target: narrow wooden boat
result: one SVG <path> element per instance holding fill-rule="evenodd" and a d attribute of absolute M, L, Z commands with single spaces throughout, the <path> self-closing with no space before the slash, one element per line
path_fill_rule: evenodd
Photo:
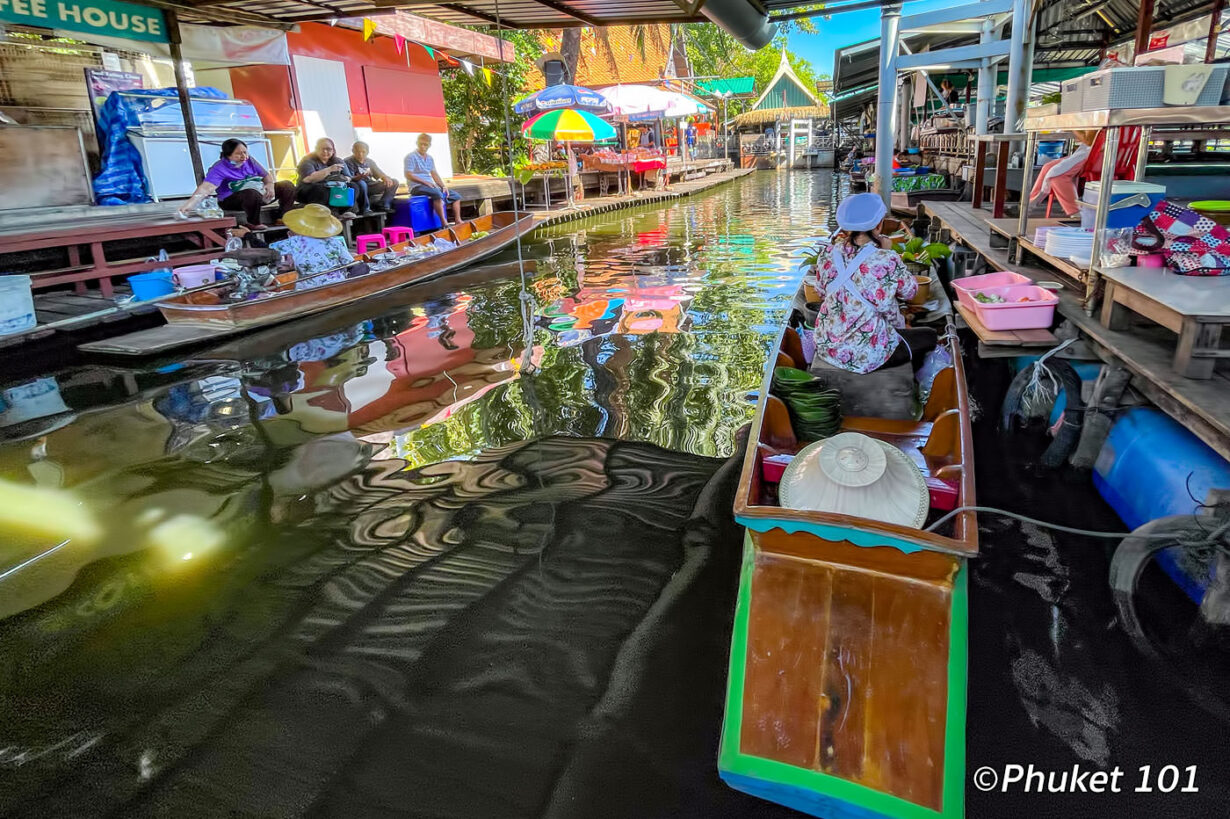
<path fill-rule="evenodd" d="M 961 512 L 936 533 L 856 517 L 786 509 L 776 504 L 776 486 L 764 478 L 764 459 L 778 453 L 795 453 L 809 442 L 796 439 L 785 404 L 769 392 L 775 366 L 806 366 L 797 332 L 786 327 L 766 369 L 734 507 L 736 518 L 746 529 L 719 762 L 720 776 L 734 788 L 828 819 L 884 818 L 947 819 L 963 816 L 967 626 L 967 559 L 977 554 L 977 525 L 973 512 Z M 939 372 L 919 421 L 845 417 L 841 431 L 859 432 L 898 447 L 928 476 L 956 489 L 956 505 L 974 505 L 974 479 L 968 399 L 959 349 L 953 333 L 949 339 L 954 365 Z M 937 520 L 941 513 L 933 508 L 927 520 Z"/>
<path fill-rule="evenodd" d="M 259 298 L 229 303 L 223 298 L 225 285 L 190 292 L 157 304 L 168 325 L 79 345 L 84 352 L 132 356 L 151 355 L 179 347 L 201 344 L 212 340 L 320 312 L 382 294 L 410 284 L 434 279 L 469 266 L 504 249 L 534 228 L 534 215 L 498 212 L 431 233 L 419 235 L 409 242 L 393 246 L 391 250 L 404 250 L 408 244 L 427 245 L 439 237 L 457 243 L 457 247 L 412 260 L 398 266 L 347 277 L 343 280 L 305 289 L 288 289 Z M 485 232 L 485 236 L 473 238 L 474 234 Z"/>

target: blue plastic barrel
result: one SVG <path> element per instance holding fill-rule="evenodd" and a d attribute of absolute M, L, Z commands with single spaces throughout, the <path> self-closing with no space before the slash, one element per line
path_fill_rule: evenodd
<path fill-rule="evenodd" d="M 1140 407 L 1123 412 L 1114 424 L 1094 467 L 1093 481 L 1098 490 L 1130 529 L 1134 529 L 1151 520 L 1166 516 L 1197 513 L 1198 504 L 1206 501 L 1211 489 L 1230 489 L 1230 464 L 1191 432 L 1160 411 L 1149 407 Z"/>
<path fill-rule="evenodd" d="M 175 289 L 170 271 L 153 271 L 137 274 L 126 277 L 134 295 L 135 300 L 140 301 L 148 300 L 171 294 Z"/>
<path fill-rule="evenodd" d="M 1093 482 L 1100 494 L 1115 510 L 1129 529 L 1134 529 L 1151 520 L 1173 515 L 1195 514 L 1212 489 L 1230 489 L 1230 464 L 1187 429 L 1161 411 L 1141 406 L 1123 413 L 1115 423 L 1094 467 Z M 1194 576 L 1179 558 L 1179 548 L 1162 551 L 1157 556 L 1158 564 L 1193 602 L 1200 603 L 1210 580 L 1208 576 Z"/>

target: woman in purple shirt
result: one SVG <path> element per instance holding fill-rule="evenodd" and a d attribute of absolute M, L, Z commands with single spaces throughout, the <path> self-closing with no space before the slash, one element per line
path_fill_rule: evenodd
<path fill-rule="evenodd" d="M 274 218 L 280 220 L 284 212 L 294 205 L 295 187 L 291 182 L 275 182 L 274 177 L 249 155 L 246 143 L 234 138 L 223 141 L 220 159 L 207 170 L 204 179 L 193 194 L 179 209 L 184 214 L 190 213 L 203 198 L 216 193 L 222 210 L 243 212 L 250 228 L 261 228 L 260 211 L 263 206 L 276 200 L 279 204 Z"/>

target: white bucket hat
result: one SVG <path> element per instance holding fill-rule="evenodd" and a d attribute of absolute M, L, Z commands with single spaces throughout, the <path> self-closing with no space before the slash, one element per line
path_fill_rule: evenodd
<path fill-rule="evenodd" d="M 836 216 L 839 227 L 844 230 L 853 231 L 865 231 L 878 227 L 887 213 L 887 209 L 882 198 L 878 194 L 870 193 L 861 193 L 844 198 L 838 207 Z"/>

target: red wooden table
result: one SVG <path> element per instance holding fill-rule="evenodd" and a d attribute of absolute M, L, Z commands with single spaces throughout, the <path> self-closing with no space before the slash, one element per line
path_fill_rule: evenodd
<path fill-rule="evenodd" d="M 72 223 L 50 227 L 0 229 L 0 256 L 59 247 L 66 248 L 69 264 L 66 268 L 31 273 L 33 289 L 38 289 L 66 283 L 74 284 L 77 292 L 85 292 L 87 282 L 97 279 L 102 296 L 109 298 L 113 295 L 112 277 L 129 275 L 162 267 L 201 263 L 217 257 L 226 240 L 224 231 L 236 225 L 234 217 L 178 219 L 171 216 L 110 216 L 84 217 Z M 155 237 L 184 237 L 198 249 L 169 254 L 170 262 L 149 262 L 147 257 L 115 260 L 107 258 L 103 243 Z M 83 263 L 82 248 L 88 249 L 89 261 Z"/>

